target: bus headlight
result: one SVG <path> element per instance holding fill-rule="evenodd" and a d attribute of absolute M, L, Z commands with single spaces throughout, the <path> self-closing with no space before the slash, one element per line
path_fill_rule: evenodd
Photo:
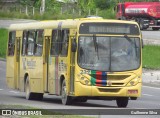
<path fill-rule="evenodd" d="M 90 81 L 85 77 L 81 77 L 80 80 L 81 83 L 85 85 L 90 85 Z"/>
<path fill-rule="evenodd" d="M 138 84 L 140 80 L 140 78 L 138 77 L 136 78 L 131 80 L 127 85 L 128 86 L 134 86 Z"/>

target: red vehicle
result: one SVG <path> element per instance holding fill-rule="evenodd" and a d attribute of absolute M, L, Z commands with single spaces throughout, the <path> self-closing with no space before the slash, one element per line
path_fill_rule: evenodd
<path fill-rule="evenodd" d="M 159 30 L 160 28 L 160 2 L 126 2 L 124 3 L 120 3 L 117 5 L 117 9 L 116 18 L 120 20 L 134 20 L 139 23 L 139 25 L 141 29 L 141 30 L 146 29 L 150 27 L 154 30 Z"/>

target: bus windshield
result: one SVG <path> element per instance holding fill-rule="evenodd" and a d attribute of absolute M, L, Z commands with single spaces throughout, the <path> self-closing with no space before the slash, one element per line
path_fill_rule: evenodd
<path fill-rule="evenodd" d="M 111 71 L 109 72 L 118 71 L 122 71 L 133 70 L 137 69 L 140 65 L 140 55 L 141 57 L 140 48 L 140 39 L 138 38 L 131 38 L 127 36 L 121 37 L 116 37 L 98 36 L 92 35 L 94 36 L 80 36 L 79 39 L 78 58 L 78 62 L 79 66 L 86 69 L 104 71 Z"/>

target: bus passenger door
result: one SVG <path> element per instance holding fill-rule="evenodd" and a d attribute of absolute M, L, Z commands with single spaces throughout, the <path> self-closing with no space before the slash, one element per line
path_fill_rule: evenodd
<path fill-rule="evenodd" d="M 43 60 L 43 81 L 44 85 L 43 83 L 44 88 L 44 92 L 48 92 L 48 83 L 49 79 L 48 75 L 49 69 L 49 59 L 50 45 L 50 41 L 51 37 L 49 36 L 45 36 L 44 45 Z"/>
<path fill-rule="evenodd" d="M 8 46 L 7 55 L 7 59 L 6 68 L 6 72 L 7 86 L 10 88 L 14 89 L 16 88 L 16 84 L 17 82 L 15 80 L 15 54 L 16 56 L 15 51 L 15 46 L 16 48 L 15 44 L 16 46 L 15 40 L 16 42 L 16 31 L 13 31 L 9 32 L 9 34 Z"/>
<path fill-rule="evenodd" d="M 70 53 L 71 51 L 70 58 L 70 94 L 73 94 L 74 92 L 74 86 L 75 88 L 74 84 L 75 78 L 74 80 L 75 72 L 75 51 L 72 50 L 73 43 L 76 43 L 76 39 L 77 38 L 73 37 L 71 39 L 71 45 L 70 43 L 71 47 L 70 45 L 71 49 Z"/>
<path fill-rule="evenodd" d="M 16 89 L 19 89 L 20 87 L 20 49 L 21 41 L 21 37 L 16 37 L 16 43 L 15 48 L 16 46 L 15 53 L 16 56 L 15 61 L 15 73 L 14 71 L 15 75 L 15 85 Z"/>
<path fill-rule="evenodd" d="M 7 71 L 6 72 L 7 84 L 9 88 L 15 89 L 19 89 L 20 85 L 19 69 L 20 53 L 20 45 L 22 32 L 20 31 L 11 31 L 9 34 L 8 48 L 7 57 L 7 68 L 6 66 L 7 70 L 6 68 Z"/>

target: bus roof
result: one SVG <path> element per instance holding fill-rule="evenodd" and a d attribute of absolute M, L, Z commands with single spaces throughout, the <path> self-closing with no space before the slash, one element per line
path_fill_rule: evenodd
<path fill-rule="evenodd" d="M 41 21 L 26 23 L 15 24 L 11 24 L 9 28 L 8 28 L 10 31 L 15 30 L 30 30 L 34 29 L 32 30 L 37 29 L 57 29 L 59 26 L 59 24 L 62 24 L 62 28 L 77 28 L 78 25 L 85 22 L 101 22 L 116 23 L 124 23 L 131 24 L 135 24 L 139 25 L 135 22 L 131 21 L 115 20 L 108 19 L 96 18 L 78 18 L 80 19 L 75 19 L 59 20 L 55 20 Z"/>

